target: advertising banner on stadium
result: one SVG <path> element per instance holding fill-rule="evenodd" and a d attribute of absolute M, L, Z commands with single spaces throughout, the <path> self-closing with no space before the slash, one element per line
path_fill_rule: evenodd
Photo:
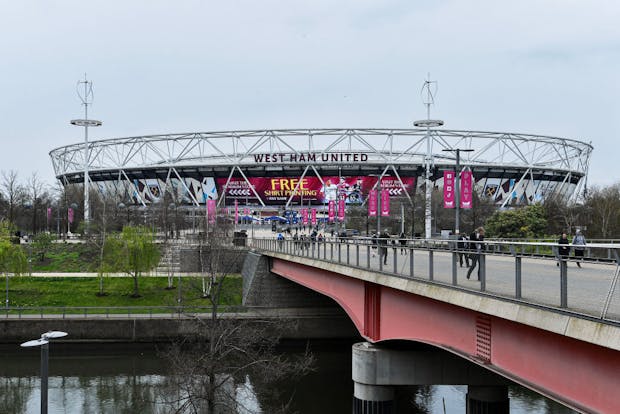
<path fill-rule="evenodd" d="M 471 171 L 468 170 L 461 173 L 460 190 L 460 207 L 464 209 L 471 209 L 473 206 L 473 177 Z"/>
<path fill-rule="evenodd" d="M 330 201 L 344 200 L 346 205 L 359 205 L 363 203 L 369 192 L 375 185 L 378 177 L 356 176 L 343 177 L 333 176 L 323 176 L 323 182 L 316 176 L 300 178 L 288 177 L 249 177 L 247 181 L 240 177 L 232 177 L 224 190 L 228 178 L 217 178 L 216 183 L 222 195 L 226 197 L 226 205 L 232 205 L 235 198 L 242 203 L 260 203 L 252 188 L 265 205 L 280 205 L 286 203 L 293 194 L 292 202 L 296 204 L 305 203 L 310 203 L 326 205 Z M 415 177 L 401 177 L 404 189 L 396 177 L 387 176 L 382 178 L 381 187 L 389 191 L 391 196 L 405 196 L 405 192 L 413 193 L 415 186 Z"/>
<path fill-rule="evenodd" d="M 444 171 L 444 183 L 443 187 L 444 193 L 444 208 L 455 208 L 455 175 L 454 171 Z"/>
<path fill-rule="evenodd" d="M 308 210 L 309 209 L 305 208 L 301 210 L 302 222 L 303 225 L 307 225 L 308 223 Z"/>
<path fill-rule="evenodd" d="M 336 209 L 336 205 L 334 200 L 330 200 L 328 204 L 328 218 L 329 222 L 333 222 L 335 218 Z"/>
<path fill-rule="evenodd" d="M 311 223 L 312 225 L 316 225 L 317 223 L 317 210 L 314 208 L 312 208 L 311 213 Z"/>

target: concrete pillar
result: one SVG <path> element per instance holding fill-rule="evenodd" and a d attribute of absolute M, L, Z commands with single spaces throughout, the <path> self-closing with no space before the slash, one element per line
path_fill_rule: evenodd
<path fill-rule="evenodd" d="M 354 382 L 353 410 L 353 414 L 392 414 L 396 412 L 394 408 L 394 387 L 386 386 L 371 385 Z"/>
<path fill-rule="evenodd" d="M 474 386 L 470 385 L 468 388 L 468 392 L 466 398 L 466 414 L 485 414 L 489 413 L 504 414 L 509 414 L 509 405 L 508 390 L 506 386 Z"/>

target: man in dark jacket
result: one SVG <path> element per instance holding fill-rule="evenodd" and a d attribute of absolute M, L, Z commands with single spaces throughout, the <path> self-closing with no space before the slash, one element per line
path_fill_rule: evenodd
<path fill-rule="evenodd" d="M 469 279 L 471 274 L 478 264 L 478 280 L 480 280 L 480 268 L 479 263 L 480 257 L 482 253 L 483 247 L 484 234 L 485 234 L 484 228 L 478 227 L 470 236 L 470 250 L 472 250 L 472 253 L 470 257 L 471 261 L 471 265 L 467 273 L 467 279 Z"/>
<path fill-rule="evenodd" d="M 383 261 L 383 265 L 387 265 L 388 242 L 389 242 L 390 236 L 387 231 L 388 230 L 384 230 L 384 232 L 379 236 L 379 240 L 380 260 L 382 257 Z"/>
<path fill-rule="evenodd" d="M 457 246 L 459 251 L 458 254 L 459 259 L 460 267 L 463 267 L 463 261 L 465 260 L 466 267 L 470 267 L 469 258 L 469 254 L 464 250 L 467 250 L 469 246 L 467 241 L 468 239 L 466 235 L 461 233 L 458 237 L 458 241 Z"/>

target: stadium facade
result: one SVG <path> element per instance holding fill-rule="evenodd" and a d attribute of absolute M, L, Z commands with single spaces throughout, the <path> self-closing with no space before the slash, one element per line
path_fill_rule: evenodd
<path fill-rule="evenodd" d="M 428 129 L 288 129 L 184 133 L 107 139 L 89 142 L 87 152 L 82 142 L 53 149 L 50 154 L 56 177 L 65 185 L 83 184 L 86 159 L 92 186 L 102 193 L 116 195 L 120 201 L 144 206 L 169 199 L 180 205 L 200 205 L 213 198 L 219 206 L 232 205 L 236 200 L 239 205 L 267 206 L 323 205 L 328 199 L 345 198 L 348 204 L 363 204 L 369 190 L 379 185 L 393 196 L 408 198 L 425 185 L 426 165 L 430 165 L 430 179 L 436 188 L 443 187 L 443 171 L 455 169 L 456 156 L 447 149 L 472 149 L 461 154 L 460 167 L 473 173 L 475 191 L 479 196 L 490 198 L 499 206 L 531 204 L 556 197 L 567 201 L 576 198 L 585 188 L 592 145 L 578 140 L 526 134 Z"/>

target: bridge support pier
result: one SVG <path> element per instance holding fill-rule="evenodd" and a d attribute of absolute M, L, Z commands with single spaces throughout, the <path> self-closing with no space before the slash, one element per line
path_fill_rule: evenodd
<path fill-rule="evenodd" d="M 352 350 L 352 378 L 354 382 L 353 414 L 379 414 L 405 413 L 413 407 L 396 406 L 405 401 L 398 398 L 398 389 L 405 385 L 449 385 L 468 384 L 468 392 L 466 402 L 467 414 L 490 413 L 509 414 L 507 380 L 467 360 L 445 351 L 420 344 L 415 348 L 399 346 L 393 348 L 364 342 L 354 344 Z"/>
<path fill-rule="evenodd" d="M 484 414 L 488 413 L 507 414 L 509 413 L 509 405 L 508 390 L 506 386 L 470 386 L 468 388 L 468 392 L 466 398 L 466 414 Z"/>

